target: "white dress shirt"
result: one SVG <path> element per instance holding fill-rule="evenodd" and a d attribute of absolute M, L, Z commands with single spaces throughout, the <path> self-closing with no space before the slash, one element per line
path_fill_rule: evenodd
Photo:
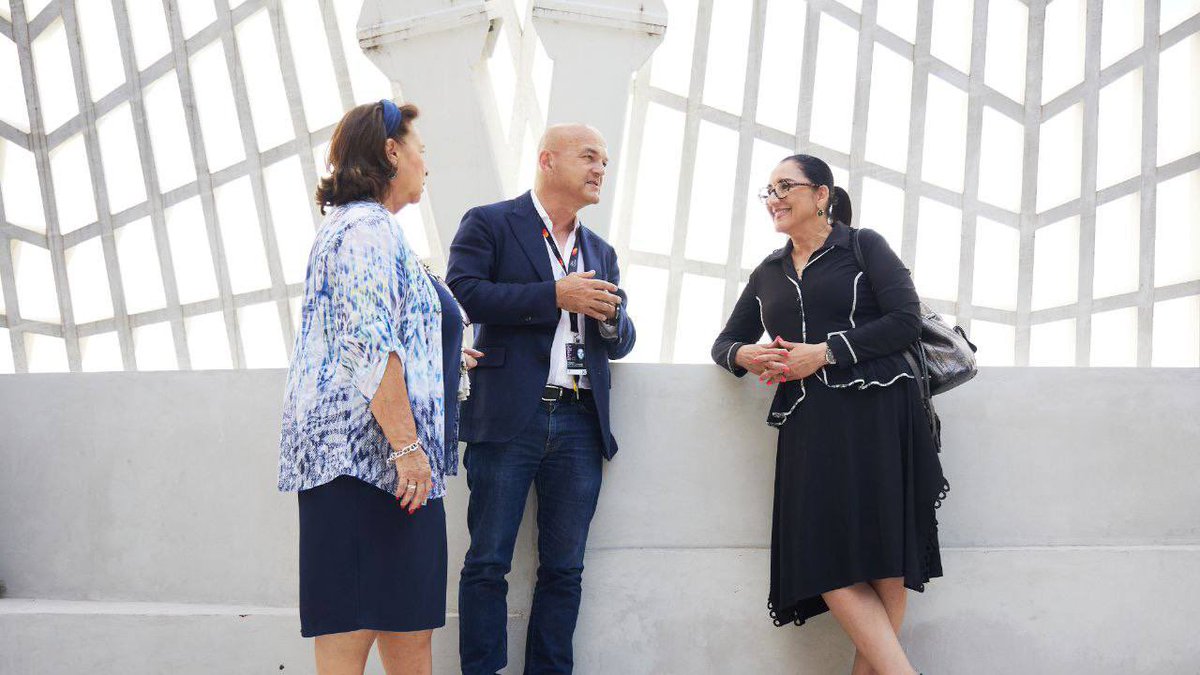
<path fill-rule="evenodd" d="M 575 387 L 574 378 L 567 374 L 565 349 L 571 338 L 574 328 L 571 324 L 570 313 L 562 310 L 552 344 L 550 358 L 550 367 L 547 381 L 547 385 L 555 385 L 570 389 Z M 549 246 L 557 246 L 557 239 L 554 235 L 553 224 L 547 212 L 539 200 L 534 190 L 530 192 L 535 209 L 552 236 L 546 239 L 547 251 L 555 281 L 562 279 L 567 275 Z M 573 228 L 567 238 L 565 247 L 559 251 L 564 262 L 570 265 L 569 254 L 575 244 L 576 237 L 581 224 L 577 215 Z M 581 248 L 578 257 L 576 271 L 582 272 L 587 270 Z M 589 379 L 586 375 L 579 378 L 579 387 L 591 389 Z M 579 313 L 577 320 L 581 329 L 580 339 L 582 339 L 582 330 L 587 317 Z"/>

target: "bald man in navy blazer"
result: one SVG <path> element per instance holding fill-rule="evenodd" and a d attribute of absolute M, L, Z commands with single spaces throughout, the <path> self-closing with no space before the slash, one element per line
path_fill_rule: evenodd
<path fill-rule="evenodd" d="M 484 353 L 471 375 L 472 394 L 461 410 L 460 437 L 468 443 L 464 458 L 470 492 L 468 523 L 471 539 L 460 581 L 460 655 L 464 674 L 496 673 L 507 664 L 507 574 L 530 486 L 538 497 L 539 564 L 526 642 L 525 673 L 570 673 L 573 667 L 572 642 L 581 596 L 581 580 L 587 535 L 600 490 L 603 458 L 611 459 L 618 449 L 609 425 L 610 361 L 626 356 L 635 344 L 635 328 L 625 310 L 626 294 L 620 289 L 617 257 L 611 245 L 581 224 L 577 211 L 598 201 L 608 159 L 605 141 L 595 129 L 575 124 L 549 127 L 540 144 L 535 188 L 514 199 L 471 209 L 464 216 L 450 249 L 447 281 L 475 327 L 475 347 Z"/>

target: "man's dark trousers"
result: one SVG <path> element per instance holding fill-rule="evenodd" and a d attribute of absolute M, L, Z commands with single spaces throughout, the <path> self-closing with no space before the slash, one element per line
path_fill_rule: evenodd
<path fill-rule="evenodd" d="M 536 487 L 539 565 L 525 652 L 525 673 L 567 673 L 572 671 L 572 641 L 580 602 L 584 552 L 588 530 L 600 492 L 602 456 L 598 420 L 591 397 L 541 405 L 526 429 L 508 443 L 470 443 L 464 456 L 471 493 L 467 520 L 472 539 L 460 581 L 460 649 L 463 673 L 495 673 L 506 664 L 507 582 L 514 546 L 530 486 Z"/>

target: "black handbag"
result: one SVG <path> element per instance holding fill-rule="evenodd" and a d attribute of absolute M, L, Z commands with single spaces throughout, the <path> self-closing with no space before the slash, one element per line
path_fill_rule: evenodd
<path fill-rule="evenodd" d="M 950 327 L 938 314 L 922 302 L 920 306 L 921 329 L 918 341 L 904 351 L 904 355 L 918 378 L 923 395 L 926 399 L 954 388 L 972 379 L 978 372 L 975 358 L 976 346 L 970 342 L 964 330 L 959 326 Z M 852 245 L 857 264 L 863 271 L 868 272 L 859 241 L 859 229 L 851 228 Z"/>

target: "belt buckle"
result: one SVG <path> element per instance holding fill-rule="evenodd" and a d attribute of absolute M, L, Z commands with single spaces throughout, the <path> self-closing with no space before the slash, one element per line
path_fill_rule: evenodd
<path fill-rule="evenodd" d="M 546 385 L 543 390 L 543 394 L 541 398 L 541 401 L 546 403 L 557 402 L 561 397 L 562 388 L 557 387 L 552 385 Z M 552 389 L 556 389 L 559 394 L 552 398 L 546 398 L 546 392 Z"/>

